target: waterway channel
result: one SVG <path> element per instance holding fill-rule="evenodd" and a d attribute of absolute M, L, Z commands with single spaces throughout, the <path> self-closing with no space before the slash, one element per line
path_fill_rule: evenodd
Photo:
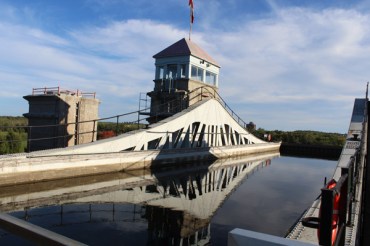
<path fill-rule="evenodd" d="M 318 195 L 326 177 L 331 177 L 337 162 L 329 160 L 289 157 L 272 154 L 257 157 L 188 165 L 178 168 L 168 168 L 164 170 L 141 171 L 110 174 L 26 185 L 0 188 L 0 211 L 24 219 L 29 222 L 89 245 L 227 245 L 227 233 L 236 227 L 280 236 L 284 236 L 290 227 Z M 0 245 L 35 245 L 29 241 L 3 230 L 0 227 Z"/>

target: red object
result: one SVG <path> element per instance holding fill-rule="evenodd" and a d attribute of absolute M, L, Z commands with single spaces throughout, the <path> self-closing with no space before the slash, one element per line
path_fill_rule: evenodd
<path fill-rule="evenodd" d="M 193 4 L 193 0 L 189 0 L 189 5 L 192 9 L 194 5 Z"/>
<path fill-rule="evenodd" d="M 98 139 L 103 139 L 110 138 L 116 136 L 115 132 L 111 130 L 107 131 L 103 131 L 98 133 Z"/>
<path fill-rule="evenodd" d="M 339 211 L 340 194 L 335 194 L 334 196 L 333 203 L 333 207 L 332 226 L 332 245 L 334 245 L 337 236 L 338 230 Z M 326 188 L 329 189 L 334 189 L 336 185 L 337 182 L 333 179 L 327 184 Z M 317 231 L 318 239 L 320 236 L 320 230 Z M 321 208 L 320 206 L 319 215 L 319 219 L 321 216 Z"/>

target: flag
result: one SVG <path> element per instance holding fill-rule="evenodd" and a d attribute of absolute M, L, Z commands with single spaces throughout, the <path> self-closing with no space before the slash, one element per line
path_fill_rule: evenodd
<path fill-rule="evenodd" d="M 189 0 L 189 5 L 193 10 L 194 5 L 193 4 L 193 0 Z"/>
<path fill-rule="evenodd" d="M 194 5 L 193 0 L 189 0 L 190 12 L 190 20 L 192 24 L 194 21 Z"/>

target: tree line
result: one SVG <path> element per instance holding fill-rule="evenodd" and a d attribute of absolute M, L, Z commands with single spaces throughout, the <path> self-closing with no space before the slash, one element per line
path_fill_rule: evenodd
<path fill-rule="evenodd" d="M 303 130 L 291 131 L 282 131 L 276 130 L 270 131 L 260 128 L 256 130 L 250 130 L 250 132 L 260 139 L 266 139 L 269 134 L 271 137 L 271 141 L 278 142 L 280 141 L 284 143 L 298 144 L 315 145 L 323 145 L 338 146 L 342 147 L 346 140 L 346 134 L 334 133 L 330 133 L 324 132 Z"/>

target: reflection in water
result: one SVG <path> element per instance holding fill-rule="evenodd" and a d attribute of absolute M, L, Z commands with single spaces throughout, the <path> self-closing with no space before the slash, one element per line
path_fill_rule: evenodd
<path fill-rule="evenodd" d="M 258 170 L 269 165 L 275 154 L 223 161 L 218 161 L 212 164 L 201 164 L 151 173 L 147 171 L 128 172 L 41 183 L 14 187 L 0 188 L 0 211 L 10 213 L 17 217 L 90 245 L 113 244 L 161 245 L 188 245 L 213 243 L 218 244 L 210 239 L 218 236 L 211 234 L 211 220 L 218 209 L 223 217 L 223 209 L 219 209 L 242 182 Z M 0 244 L 25 244 L 15 237 L 0 230 Z M 227 232 L 222 232 L 227 237 Z"/>

